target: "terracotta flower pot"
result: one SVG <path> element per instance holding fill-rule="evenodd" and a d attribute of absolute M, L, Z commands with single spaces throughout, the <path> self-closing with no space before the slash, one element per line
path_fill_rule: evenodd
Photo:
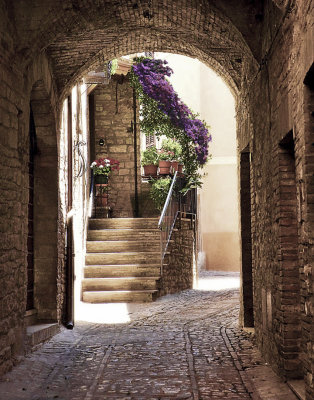
<path fill-rule="evenodd" d="M 107 194 L 103 194 L 97 197 L 97 206 L 102 207 L 106 207 L 108 204 L 108 196 Z"/>
<path fill-rule="evenodd" d="M 178 172 L 181 173 L 183 172 L 183 164 L 179 164 L 178 167 Z"/>
<path fill-rule="evenodd" d="M 179 162 L 177 161 L 171 161 L 171 167 L 173 172 L 178 171 Z"/>
<path fill-rule="evenodd" d="M 164 175 L 166 175 L 170 174 L 171 163 L 170 161 L 160 160 L 159 161 L 159 174 Z"/>
<path fill-rule="evenodd" d="M 158 167 L 157 165 L 145 165 L 143 166 L 144 170 L 144 175 L 147 176 L 155 176 L 157 175 L 157 171 Z"/>

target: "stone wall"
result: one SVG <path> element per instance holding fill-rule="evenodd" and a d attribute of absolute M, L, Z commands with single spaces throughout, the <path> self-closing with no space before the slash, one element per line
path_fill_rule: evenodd
<path fill-rule="evenodd" d="M 131 124 L 134 119 L 133 104 L 133 90 L 130 86 L 128 79 L 120 75 L 114 76 L 108 85 L 100 85 L 93 91 L 95 110 L 95 143 L 90 145 L 95 147 L 95 154 L 96 158 L 105 157 L 113 158 L 119 160 L 120 164 L 120 169 L 111 173 L 109 181 L 109 204 L 113 211 L 112 217 L 133 217 L 134 213 L 135 181 L 134 158 L 134 135 L 131 129 Z M 137 128 L 137 184 L 139 196 L 141 192 L 140 144 L 140 133 L 138 125 Z M 99 146 L 99 140 L 104 139 L 104 146 Z"/>
<path fill-rule="evenodd" d="M 148 182 L 144 181 L 141 184 L 141 189 L 139 197 L 139 216 L 145 218 L 161 217 L 160 216 L 160 211 L 155 207 L 150 194 L 151 186 L 152 185 Z"/>
<path fill-rule="evenodd" d="M 59 106 L 73 85 L 87 69 L 116 56 L 145 50 L 173 51 L 199 58 L 223 76 L 237 97 L 238 145 L 239 153 L 246 149 L 251 153 L 251 215 L 252 267 L 254 302 L 254 319 L 257 341 L 266 359 L 285 377 L 299 376 L 299 363 L 306 381 L 307 399 L 314 398 L 313 305 L 313 245 L 314 241 L 313 160 L 313 88 L 308 80 L 303 83 L 313 62 L 313 1 L 280 0 L 259 2 L 245 1 L 216 1 L 206 2 L 179 0 L 169 3 L 159 0 L 154 1 L 154 17 L 148 22 L 142 14 L 142 7 L 133 8 L 131 3 L 125 1 L 117 7 L 108 0 L 105 7 L 79 0 L 75 6 L 68 0 L 60 7 L 58 2 L 33 2 L 26 8 L 24 2 L 12 2 L 0 0 L 0 55 L 0 230 L 1 234 L 0 249 L 0 374 L 10 368 L 23 343 L 26 294 L 28 195 L 28 178 L 27 174 L 29 107 L 32 89 L 38 81 L 43 81 L 56 126 L 55 132 L 58 141 Z M 285 172 L 281 167 L 281 139 L 293 131 L 295 167 L 297 223 L 292 225 L 291 243 L 298 246 L 292 262 L 287 258 L 291 250 L 284 234 L 287 215 L 283 198 L 286 185 L 280 183 Z M 52 279 L 56 279 L 57 290 L 52 286 L 52 296 L 58 296 L 51 318 L 59 318 L 63 302 L 63 226 L 64 212 L 60 207 L 61 201 L 59 193 L 53 202 L 53 208 L 58 220 L 51 232 L 57 231 L 58 238 L 54 255 L 58 270 Z M 191 283 L 191 275 L 188 271 L 181 288 Z M 85 185 L 80 193 L 86 192 L 87 179 L 81 179 L 79 185 Z M 118 174 L 119 184 L 123 184 L 123 174 Z M 127 196 L 127 214 L 132 210 Z M 90 30 L 86 28 L 86 21 L 91 21 Z M 300 297 L 294 297 L 300 285 Z M 295 244 L 295 227 L 299 234 Z M 129 144 L 116 144 L 120 146 L 133 146 Z"/>
<path fill-rule="evenodd" d="M 13 364 L 16 357 L 22 354 L 27 320 L 25 321 L 27 273 L 27 256 L 29 181 L 28 171 L 29 155 L 29 128 L 30 102 L 33 103 L 35 124 L 38 137 L 38 153 L 35 157 L 34 209 L 35 227 L 34 243 L 35 271 L 35 305 L 38 320 L 60 321 L 64 299 L 63 269 L 64 255 L 63 220 L 58 190 L 57 106 L 55 91 L 48 61 L 45 56 L 38 57 L 24 70 L 18 68 L 18 59 L 13 67 L 9 60 L 10 45 L 2 53 L 0 86 L 1 90 L 0 107 L 0 185 L 1 189 L 0 204 L 0 229 L 1 233 L 0 250 L 0 284 L 1 288 L 0 297 L 0 374 L 8 370 Z"/>
<path fill-rule="evenodd" d="M 309 111 L 310 90 L 302 83 L 314 60 L 313 45 L 313 2 L 298 2 L 285 14 L 278 15 L 278 11 L 269 6 L 265 18 L 263 37 L 263 48 L 264 58 L 259 71 L 249 88 L 244 87 L 238 106 L 238 142 L 240 151 L 247 149 L 252 153 L 251 165 L 252 253 L 254 292 L 254 318 L 257 341 L 267 361 L 271 363 L 276 370 L 287 378 L 305 376 L 308 399 L 313 398 L 313 350 L 313 339 L 311 335 L 313 316 L 313 276 L 313 212 L 311 194 L 313 190 L 312 176 L 313 172 L 313 124 Z M 294 141 L 294 168 L 286 164 L 287 158 L 283 154 L 283 139 L 292 131 Z"/>
<path fill-rule="evenodd" d="M 162 276 L 160 284 L 161 289 L 160 294 L 161 295 L 171 294 L 180 292 L 180 291 L 193 288 L 193 283 L 195 282 L 197 273 L 196 266 L 195 231 L 191 225 L 191 221 L 182 219 L 180 224 L 178 220 L 172 233 L 171 237 L 164 260 L 162 270 Z"/>

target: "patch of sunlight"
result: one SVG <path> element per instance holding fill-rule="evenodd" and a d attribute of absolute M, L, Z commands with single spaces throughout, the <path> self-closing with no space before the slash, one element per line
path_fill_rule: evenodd
<path fill-rule="evenodd" d="M 225 273 L 218 274 L 214 272 L 208 272 L 210 271 L 201 273 L 197 284 L 195 289 L 205 291 L 217 291 L 229 289 L 235 289 L 240 288 L 240 279 L 239 274 L 235 273 Z"/>
<path fill-rule="evenodd" d="M 95 323 L 110 324 L 114 324 L 125 323 L 130 322 L 130 320 L 127 303 L 107 303 L 95 304 L 79 302 L 76 303 L 75 316 L 76 321 L 82 321 Z"/>

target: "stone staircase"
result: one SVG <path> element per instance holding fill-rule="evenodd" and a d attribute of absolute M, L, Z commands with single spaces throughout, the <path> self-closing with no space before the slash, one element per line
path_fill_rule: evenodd
<path fill-rule="evenodd" d="M 87 251 L 84 270 L 84 277 L 82 284 L 83 301 L 91 303 L 124 302 L 145 302 L 152 301 L 157 294 L 157 282 L 160 278 L 160 233 L 157 226 L 158 222 L 157 218 L 109 218 L 107 219 L 90 219 L 87 241 Z"/>

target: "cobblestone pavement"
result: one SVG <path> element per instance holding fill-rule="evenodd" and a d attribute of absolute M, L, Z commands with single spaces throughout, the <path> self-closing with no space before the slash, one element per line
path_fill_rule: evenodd
<path fill-rule="evenodd" d="M 145 400 L 189 399 L 194 400 L 217 399 L 241 399 L 294 400 L 295 397 L 288 388 L 262 361 L 248 334 L 237 328 L 239 306 L 238 289 L 224 289 L 220 290 L 189 290 L 176 295 L 166 296 L 150 304 L 128 305 L 130 322 L 112 324 L 79 322 L 73 331 L 64 330 L 27 357 L 0 381 L 0 400 L 45 400 L 49 399 L 70 400 L 126 399 Z M 210 277 L 211 282 L 218 282 L 216 274 Z"/>

